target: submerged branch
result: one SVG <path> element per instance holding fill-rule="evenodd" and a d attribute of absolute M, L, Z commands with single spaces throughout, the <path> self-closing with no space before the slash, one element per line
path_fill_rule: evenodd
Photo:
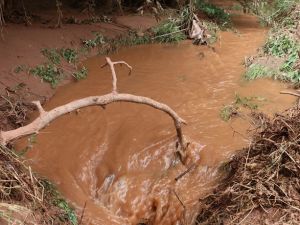
<path fill-rule="evenodd" d="M 292 95 L 298 97 L 300 97 L 300 93 L 298 93 L 287 91 L 281 91 L 280 94 L 285 94 Z"/>

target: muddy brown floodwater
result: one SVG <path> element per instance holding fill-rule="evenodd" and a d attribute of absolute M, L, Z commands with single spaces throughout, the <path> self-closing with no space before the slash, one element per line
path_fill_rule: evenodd
<path fill-rule="evenodd" d="M 284 84 L 269 80 L 261 80 L 247 82 L 242 79 L 244 57 L 255 53 L 256 49 L 263 43 L 267 31 L 257 25 L 254 18 L 245 15 L 236 17 L 235 22 L 238 33 L 228 32 L 220 32 L 220 40 L 215 46 L 216 52 L 204 46 L 194 46 L 188 41 L 175 45 L 152 45 L 140 46 L 124 49 L 111 56 L 113 60 L 124 60 L 134 67 L 131 77 L 127 75 L 127 67 L 117 67 L 119 91 L 128 93 L 146 96 L 167 104 L 177 111 L 188 123 L 184 128 L 184 134 L 191 141 L 190 152 L 192 160 L 197 166 L 176 182 L 174 178 L 187 169 L 176 161 L 174 156 L 175 142 L 175 131 L 172 120 L 163 113 L 149 107 L 127 103 L 117 103 L 107 106 L 105 110 L 100 107 L 89 107 L 57 119 L 39 134 L 33 147 L 27 154 L 34 169 L 57 184 L 60 190 L 73 203 L 80 214 L 85 202 L 84 224 L 106 225 L 113 224 L 133 224 L 150 221 L 154 224 L 168 225 L 191 224 L 197 212 L 197 203 L 199 198 L 212 190 L 218 178 L 217 166 L 233 154 L 235 150 L 239 149 L 247 144 L 247 139 L 242 137 L 251 126 L 245 119 L 235 119 L 228 123 L 220 120 L 219 111 L 224 105 L 233 101 L 235 93 L 245 96 L 258 96 L 266 99 L 261 109 L 269 113 L 283 110 L 293 103 L 293 98 L 289 96 L 280 96 L 279 91 L 285 88 Z M 73 100 L 92 95 L 102 95 L 111 91 L 111 76 L 108 68 L 99 68 L 105 62 L 103 57 L 90 58 L 86 63 L 90 71 L 87 79 L 74 84 L 60 87 L 56 94 L 44 107 L 48 110 Z"/>

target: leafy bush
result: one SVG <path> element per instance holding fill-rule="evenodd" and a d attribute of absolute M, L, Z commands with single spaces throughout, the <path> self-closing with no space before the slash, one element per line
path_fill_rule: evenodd
<path fill-rule="evenodd" d="M 230 14 L 224 11 L 225 10 L 214 5 L 203 0 L 196 0 L 196 4 L 197 8 L 205 14 L 210 18 L 214 20 L 222 27 L 227 27 L 231 26 L 231 19 Z"/>
<path fill-rule="evenodd" d="M 44 81 L 50 83 L 52 87 L 55 87 L 58 83 L 60 79 L 61 79 L 63 74 L 61 70 L 56 65 L 52 64 L 44 64 L 40 65 L 37 65 L 36 67 L 29 70 L 29 73 L 33 75 L 38 76 Z"/>

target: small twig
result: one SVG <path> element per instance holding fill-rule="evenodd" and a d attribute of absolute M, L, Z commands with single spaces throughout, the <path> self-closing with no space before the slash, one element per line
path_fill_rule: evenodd
<path fill-rule="evenodd" d="M 105 64 L 101 66 L 102 68 L 106 66 L 106 65 L 110 65 L 109 66 L 111 70 L 112 76 L 113 81 L 112 79 L 113 88 L 112 92 L 113 94 L 117 94 L 118 93 L 117 86 L 117 77 L 116 72 L 114 66 L 114 65 L 121 64 L 122 64 L 126 65 L 129 69 L 130 70 L 129 75 L 131 74 L 132 68 L 130 65 L 123 61 L 112 62 L 110 58 L 108 57 L 106 57 L 106 64 Z"/>
<path fill-rule="evenodd" d="M 237 224 L 241 224 L 245 221 L 243 220 L 247 220 L 246 219 L 252 212 L 255 207 L 252 207 L 248 214 Z"/>
<path fill-rule="evenodd" d="M 80 219 L 78 224 L 81 225 L 82 224 L 85 211 L 87 203 L 87 201 L 85 201 L 84 205 Z"/>
<path fill-rule="evenodd" d="M 173 190 L 173 192 L 180 203 L 185 210 L 186 207 L 181 200 L 175 190 Z"/>
<path fill-rule="evenodd" d="M 11 101 L 7 98 L 2 95 L 1 96 L 2 98 L 8 102 L 11 107 L 12 111 L 16 114 L 14 115 L 17 115 L 17 113 L 15 109 L 15 107 Z"/>
<path fill-rule="evenodd" d="M 161 37 L 168 36 L 174 34 L 179 33 L 183 31 L 186 31 L 187 29 L 186 27 L 185 29 L 181 29 L 181 30 L 169 33 L 157 36 L 153 37 L 152 39 L 160 38 Z"/>
<path fill-rule="evenodd" d="M 176 182 L 188 173 L 197 166 L 196 165 L 194 162 L 189 168 L 175 178 L 175 180 Z"/>

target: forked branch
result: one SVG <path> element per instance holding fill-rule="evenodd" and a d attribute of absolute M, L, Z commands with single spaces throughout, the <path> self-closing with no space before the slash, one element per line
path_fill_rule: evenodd
<path fill-rule="evenodd" d="M 112 82 L 113 88 L 112 93 L 116 93 L 115 94 L 118 92 L 117 87 L 117 77 L 116 72 L 114 66 L 118 64 L 122 65 L 123 64 L 127 66 L 128 67 L 130 71 L 129 70 L 129 75 L 130 75 L 132 71 L 132 67 L 124 61 L 120 61 L 112 62 L 110 58 L 108 57 L 106 57 L 106 62 L 103 66 L 102 64 L 102 68 L 108 65 L 109 65 L 112 75 Z"/>
<path fill-rule="evenodd" d="M 167 105 L 146 97 L 133 95 L 129 94 L 121 94 L 117 93 L 117 78 L 115 70 L 114 65 L 121 64 L 125 64 L 131 71 L 132 67 L 123 61 L 113 62 L 107 56 L 106 61 L 106 65 L 109 65 L 112 73 L 112 77 L 113 89 L 112 93 L 100 96 L 92 96 L 73 101 L 64 105 L 60 106 L 49 111 L 45 111 L 38 100 L 32 103 L 35 104 L 40 114 L 34 121 L 27 125 L 14 130 L 6 131 L 1 131 L 0 136 L 0 144 L 5 145 L 11 141 L 18 138 L 35 133 L 36 134 L 51 122 L 57 118 L 63 115 L 84 107 L 96 105 L 103 106 L 115 102 L 128 102 L 142 104 L 150 106 L 154 108 L 162 111 L 169 115 L 173 120 L 176 129 L 181 156 L 185 149 L 185 145 L 183 136 L 182 131 L 182 125 L 187 123 L 173 110 Z"/>

